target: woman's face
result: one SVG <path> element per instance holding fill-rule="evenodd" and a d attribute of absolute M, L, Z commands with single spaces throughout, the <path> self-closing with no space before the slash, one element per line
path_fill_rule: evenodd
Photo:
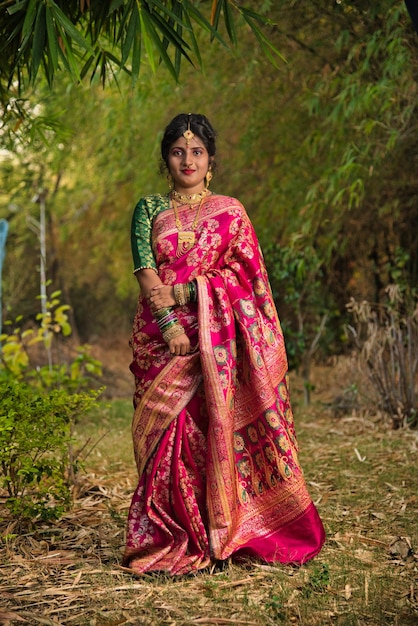
<path fill-rule="evenodd" d="M 178 192 L 196 193 L 202 191 L 205 186 L 205 177 L 209 168 L 209 156 L 206 148 L 202 140 L 196 134 L 187 144 L 185 139 L 182 135 L 174 142 L 170 148 L 168 158 L 168 168 L 174 182 L 174 187 Z"/>

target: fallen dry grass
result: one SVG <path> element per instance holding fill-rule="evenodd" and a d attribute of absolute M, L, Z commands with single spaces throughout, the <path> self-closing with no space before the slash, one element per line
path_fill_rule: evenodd
<path fill-rule="evenodd" d="M 134 577 L 119 566 L 124 540 L 125 522 L 135 476 L 130 446 L 130 404 L 119 403 L 117 416 L 104 409 L 102 416 L 79 427 L 79 436 L 106 434 L 87 459 L 85 476 L 75 495 L 74 508 L 58 522 L 22 527 L 1 509 L 0 623 L 7 625 L 115 626 L 119 624 L 178 626 L 206 625 L 221 626 L 256 626 L 282 624 L 357 626 L 412 626 L 418 624 L 417 485 L 417 432 L 388 430 L 372 420 L 354 414 L 336 419 L 319 404 L 306 412 L 299 408 L 298 430 L 306 478 L 327 530 L 327 542 L 321 554 L 313 561 L 299 569 L 251 562 L 238 564 L 228 561 L 223 569 L 175 579 L 158 576 Z"/>

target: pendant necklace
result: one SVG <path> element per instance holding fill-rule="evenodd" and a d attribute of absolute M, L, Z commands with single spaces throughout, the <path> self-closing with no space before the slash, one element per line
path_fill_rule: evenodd
<path fill-rule="evenodd" d="M 192 249 L 196 241 L 196 235 L 195 231 L 197 226 L 201 208 L 207 192 L 201 195 L 196 215 L 191 226 L 191 230 L 185 231 L 182 227 L 181 221 L 180 221 L 177 209 L 176 202 L 172 196 L 173 210 L 174 208 L 175 221 L 178 232 L 178 242 L 176 256 L 178 259 Z M 193 205 L 192 203 L 188 204 L 191 211 Z"/>

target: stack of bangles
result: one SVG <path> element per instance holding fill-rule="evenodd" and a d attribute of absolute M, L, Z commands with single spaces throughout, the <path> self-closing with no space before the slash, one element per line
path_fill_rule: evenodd
<path fill-rule="evenodd" d="M 155 315 L 156 320 L 162 334 L 164 340 L 167 344 L 172 339 L 184 333 L 185 332 L 183 326 L 179 322 L 175 313 L 172 307 L 167 307 L 156 312 Z"/>
<path fill-rule="evenodd" d="M 195 280 L 187 283 L 178 283 L 174 285 L 174 296 L 177 306 L 183 306 L 189 302 L 197 302 L 197 289 Z"/>
<path fill-rule="evenodd" d="M 172 307 L 167 307 L 156 312 L 155 315 L 156 320 L 165 342 L 168 343 L 172 339 L 184 333 L 185 332 L 184 327 L 180 324 L 176 315 Z M 187 283 L 179 283 L 174 285 L 174 296 L 177 306 L 183 306 L 189 302 L 197 302 L 197 289 L 195 281 L 192 281 Z"/>

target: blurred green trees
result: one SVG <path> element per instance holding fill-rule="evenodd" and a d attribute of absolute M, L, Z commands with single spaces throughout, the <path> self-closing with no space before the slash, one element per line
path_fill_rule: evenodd
<path fill-rule="evenodd" d="M 36 82 L 3 111 L 0 199 L 0 216 L 10 221 L 7 260 L 4 269 L 4 307 L 29 315 L 38 284 L 39 244 L 30 224 L 37 219 L 39 206 L 33 200 L 40 191 L 46 194 L 48 274 L 74 312 L 73 327 L 85 342 L 114 334 L 128 336 L 138 288 L 131 274 L 129 231 L 132 208 L 142 194 L 166 189 L 159 172 L 159 143 L 164 126 L 179 111 L 205 112 L 218 130 L 218 167 L 212 189 L 241 198 L 255 224 L 272 275 L 278 308 L 290 341 L 294 335 L 299 343 L 289 347 L 296 367 L 301 361 L 299 318 L 304 315 L 304 346 L 311 346 L 328 311 L 317 354 L 328 354 L 343 349 L 345 306 L 351 296 L 380 302 L 390 278 L 387 270 L 399 248 L 407 254 L 406 274 L 411 285 L 418 281 L 417 127 L 417 38 L 403 4 L 385 0 L 372 3 L 315 1 L 304 6 L 283 1 L 257 3 L 257 10 L 271 21 L 262 28 L 272 44 L 287 59 L 274 66 L 255 42 L 253 33 L 243 18 L 234 18 L 235 50 L 210 45 L 211 29 L 194 33 L 202 57 L 203 73 L 185 64 L 177 84 L 166 65 L 154 66 L 146 50 L 134 88 L 130 76 L 119 73 L 102 89 L 99 70 L 90 85 L 72 83 L 64 73 L 56 73 L 53 91 L 47 85 L 39 66 Z M 315 272 L 306 272 L 303 300 L 289 294 L 293 263 L 307 256 L 315 261 Z M 228 35 L 227 17 L 219 20 L 219 33 Z M 200 11 L 223 3 L 198 3 Z"/>

